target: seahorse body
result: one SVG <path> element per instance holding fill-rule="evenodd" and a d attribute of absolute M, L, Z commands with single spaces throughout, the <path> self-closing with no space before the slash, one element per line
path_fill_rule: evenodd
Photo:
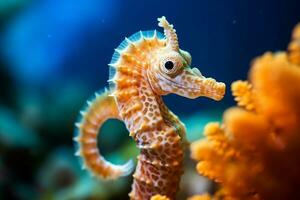
<path fill-rule="evenodd" d="M 132 167 L 131 161 L 121 166 L 114 165 L 105 160 L 100 154 L 97 148 L 97 137 L 98 129 L 107 118 L 117 118 L 123 121 L 140 150 L 137 167 L 133 175 L 134 179 L 132 190 L 129 195 L 131 199 L 146 200 L 157 194 L 166 195 L 169 199 L 174 199 L 178 190 L 182 170 L 185 141 L 185 126 L 164 104 L 161 96 L 166 94 L 173 93 L 190 98 L 195 98 L 199 96 L 206 96 L 220 101 L 225 92 L 225 85 L 210 78 L 205 78 L 197 68 L 191 68 L 191 57 L 189 53 L 180 49 L 175 30 L 163 16 L 159 21 L 159 25 L 164 28 L 164 35 L 156 31 L 141 31 L 125 39 L 115 50 L 110 64 L 111 72 L 109 81 L 111 86 L 109 91 L 97 97 L 90 103 L 86 111 L 82 113 L 83 117 L 77 125 L 79 129 L 79 133 L 75 140 L 80 144 L 77 154 L 82 157 L 85 165 L 92 173 L 101 178 L 112 179 L 129 174 Z"/>

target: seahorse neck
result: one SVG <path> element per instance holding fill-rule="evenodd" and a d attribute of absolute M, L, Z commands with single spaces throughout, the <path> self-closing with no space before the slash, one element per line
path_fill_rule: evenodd
<path fill-rule="evenodd" d="M 148 130 L 153 130 L 160 126 L 164 122 L 163 117 L 161 113 L 160 106 L 158 100 L 160 97 L 155 94 L 152 90 L 151 86 L 146 78 L 136 79 L 137 84 L 133 87 L 132 85 L 129 89 L 136 92 L 131 92 L 131 95 L 126 97 L 126 98 L 119 95 L 116 99 L 120 114 L 121 117 L 124 121 L 131 135 L 133 136 L 139 132 L 142 132 Z M 124 88 L 121 88 L 116 85 L 116 93 L 121 93 Z M 146 77 L 145 74 L 141 74 L 141 77 Z M 136 78 L 135 76 L 130 78 Z M 128 88 L 125 89 L 129 90 Z"/>

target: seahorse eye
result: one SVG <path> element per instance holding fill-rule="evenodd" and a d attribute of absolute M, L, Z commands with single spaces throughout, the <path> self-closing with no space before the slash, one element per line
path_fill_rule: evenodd
<path fill-rule="evenodd" d="M 174 63 L 171 61 L 167 61 L 166 63 L 165 61 L 164 67 L 168 70 L 172 70 L 174 67 Z"/>
<path fill-rule="evenodd" d="M 166 55 L 162 55 L 159 62 L 159 66 L 160 70 L 162 73 L 167 75 L 171 77 L 174 77 L 179 73 L 183 66 L 183 60 L 181 56 L 177 53 L 176 52 L 172 52 Z"/>

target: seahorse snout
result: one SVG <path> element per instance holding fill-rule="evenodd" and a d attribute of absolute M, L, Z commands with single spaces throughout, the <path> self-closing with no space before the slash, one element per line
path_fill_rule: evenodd
<path fill-rule="evenodd" d="M 197 95 L 200 96 L 204 96 L 215 100 L 218 101 L 222 99 L 224 97 L 226 89 L 226 85 L 222 82 L 217 82 L 215 79 L 211 78 L 206 78 L 203 76 L 201 77 L 199 77 L 196 82 L 197 82 L 198 88 Z"/>
<path fill-rule="evenodd" d="M 179 88 L 184 88 L 178 91 L 181 95 L 193 99 L 198 97 L 203 96 L 219 101 L 220 100 L 224 97 L 226 88 L 225 84 L 221 82 L 217 82 L 214 78 L 208 78 L 204 77 L 198 68 L 188 68 L 184 70 L 183 70 L 182 74 L 181 74 L 173 80 L 179 84 Z"/>

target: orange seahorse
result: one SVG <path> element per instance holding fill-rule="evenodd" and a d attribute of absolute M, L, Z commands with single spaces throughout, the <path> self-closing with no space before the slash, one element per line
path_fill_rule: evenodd
<path fill-rule="evenodd" d="M 133 175 L 134 179 L 130 198 L 136 200 L 146 200 L 157 194 L 165 195 L 171 199 L 175 199 L 183 169 L 183 163 L 185 140 L 185 126 L 164 104 L 161 96 L 173 93 L 189 98 L 204 96 L 217 100 L 221 100 L 225 92 L 225 84 L 203 76 L 197 68 L 191 68 L 191 57 L 189 53 L 180 49 L 175 29 L 168 22 L 164 16 L 158 19 L 160 27 L 164 28 L 164 35 L 156 31 L 140 31 L 125 39 L 115 50 L 110 65 L 110 90 L 96 96 L 94 100 L 88 102 L 87 108 L 81 112 L 82 118 L 76 125 L 78 129 L 78 134 L 74 139 L 79 145 L 76 155 L 81 156 L 85 167 L 96 177 L 107 179 L 113 179 L 130 174 L 134 163 L 130 161 L 123 165 L 115 165 L 105 160 L 101 155 L 97 146 L 97 135 L 100 127 L 108 118 L 115 118 L 123 121 L 140 150 L 137 167 Z"/>

